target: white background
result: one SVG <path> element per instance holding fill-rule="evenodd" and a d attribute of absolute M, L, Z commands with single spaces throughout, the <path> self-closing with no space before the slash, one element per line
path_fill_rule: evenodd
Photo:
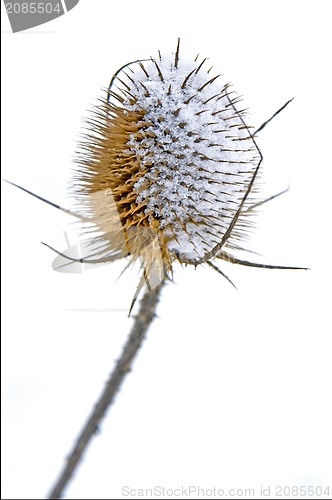
<path fill-rule="evenodd" d="M 238 286 L 238 292 L 210 268 L 176 269 L 175 282 L 164 289 L 157 317 L 131 372 L 66 492 L 66 498 L 119 498 L 122 486 L 147 489 L 157 485 L 173 488 L 194 485 L 204 488 L 256 488 L 271 485 L 271 497 L 276 485 L 328 485 L 331 481 L 331 213 L 331 27 L 331 3 L 327 1 L 165 1 L 154 0 L 118 2 L 81 0 L 73 10 L 53 22 L 25 32 L 12 35 L 7 17 L 2 19 L 3 87 L 3 177 L 64 205 L 66 185 L 70 178 L 74 151 L 87 111 L 118 68 L 128 61 L 156 55 L 157 50 L 174 52 L 179 35 L 183 51 L 209 57 L 215 69 L 231 81 L 250 109 L 252 125 L 258 126 L 292 96 L 295 101 L 261 133 L 258 141 L 264 157 L 265 186 L 262 196 L 273 194 L 290 184 L 290 192 L 265 206 L 248 248 L 263 255 L 251 257 L 268 263 L 311 267 L 311 271 L 277 271 L 254 269 L 222 263 L 222 268 Z M 44 241 L 58 248 L 66 248 L 63 233 L 70 224 L 69 218 L 3 182 L 3 491 L 2 498 L 44 498 L 52 485 L 73 442 L 101 390 L 133 322 L 126 315 L 137 281 L 137 274 L 128 272 L 117 282 L 123 262 L 76 275 L 52 272 L 53 254 L 39 242 Z"/>

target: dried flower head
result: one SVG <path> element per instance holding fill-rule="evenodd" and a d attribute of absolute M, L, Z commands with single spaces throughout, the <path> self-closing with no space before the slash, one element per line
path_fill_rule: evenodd
<path fill-rule="evenodd" d="M 253 211 L 248 198 L 253 189 L 262 158 L 253 135 L 245 121 L 245 110 L 238 109 L 239 100 L 229 83 L 224 83 L 219 75 L 212 76 L 206 59 L 181 59 L 178 42 L 175 54 L 170 57 L 159 54 L 157 59 L 135 61 L 124 66 L 115 74 L 105 97 L 98 102 L 88 123 L 89 132 L 85 137 L 77 157 L 78 166 L 74 186 L 80 207 L 96 232 L 94 256 L 98 262 L 130 256 L 133 261 L 140 256 L 145 277 L 155 274 L 160 279 L 164 271 L 172 273 L 172 263 L 176 260 L 181 263 L 197 265 L 206 262 L 215 267 L 211 262 L 211 258 L 217 257 L 239 263 L 246 263 L 229 255 L 224 248 L 237 248 L 250 223 L 248 216 Z"/>

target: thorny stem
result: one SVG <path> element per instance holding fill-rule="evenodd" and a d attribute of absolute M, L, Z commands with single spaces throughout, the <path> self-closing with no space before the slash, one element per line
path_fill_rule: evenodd
<path fill-rule="evenodd" d="M 118 392 L 125 377 L 130 370 L 134 359 L 145 337 L 147 331 L 155 316 L 155 311 L 159 300 L 160 294 L 165 283 L 163 280 L 157 287 L 150 291 L 146 292 L 142 299 L 138 313 L 136 317 L 127 341 L 113 371 L 110 376 L 100 397 L 95 405 L 66 461 L 65 465 L 48 497 L 50 499 L 58 499 L 62 497 L 64 491 L 73 475 L 88 445 L 99 426 L 108 409 L 114 401 L 115 396 Z"/>

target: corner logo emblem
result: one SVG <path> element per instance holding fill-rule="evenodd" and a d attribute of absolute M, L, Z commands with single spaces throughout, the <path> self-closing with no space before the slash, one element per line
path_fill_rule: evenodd
<path fill-rule="evenodd" d="M 18 32 L 44 24 L 57 18 L 68 12 L 78 4 L 79 0 L 49 0 L 40 2 L 36 1 L 15 0 L 11 2 L 4 0 L 6 10 L 13 33 Z"/>

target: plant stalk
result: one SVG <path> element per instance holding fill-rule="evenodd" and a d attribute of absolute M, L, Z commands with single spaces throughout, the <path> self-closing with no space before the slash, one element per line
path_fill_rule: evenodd
<path fill-rule="evenodd" d="M 64 491 L 72 477 L 88 445 L 98 429 L 102 420 L 113 401 L 131 367 L 137 353 L 143 342 L 147 331 L 155 316 L 155 311 L 159 300 L 160 294 L 165 283 L 163 280 L 156 288 L 146 292 L 142 299 L 138 313 L 135 318 L 131 331 L 125 344 L 122 353 L 103 390 L 91 413 L 83 427 L 71 451 L 61 472 L 48 497 L 50 499 L 57 499 L 62 498 Z"/>

